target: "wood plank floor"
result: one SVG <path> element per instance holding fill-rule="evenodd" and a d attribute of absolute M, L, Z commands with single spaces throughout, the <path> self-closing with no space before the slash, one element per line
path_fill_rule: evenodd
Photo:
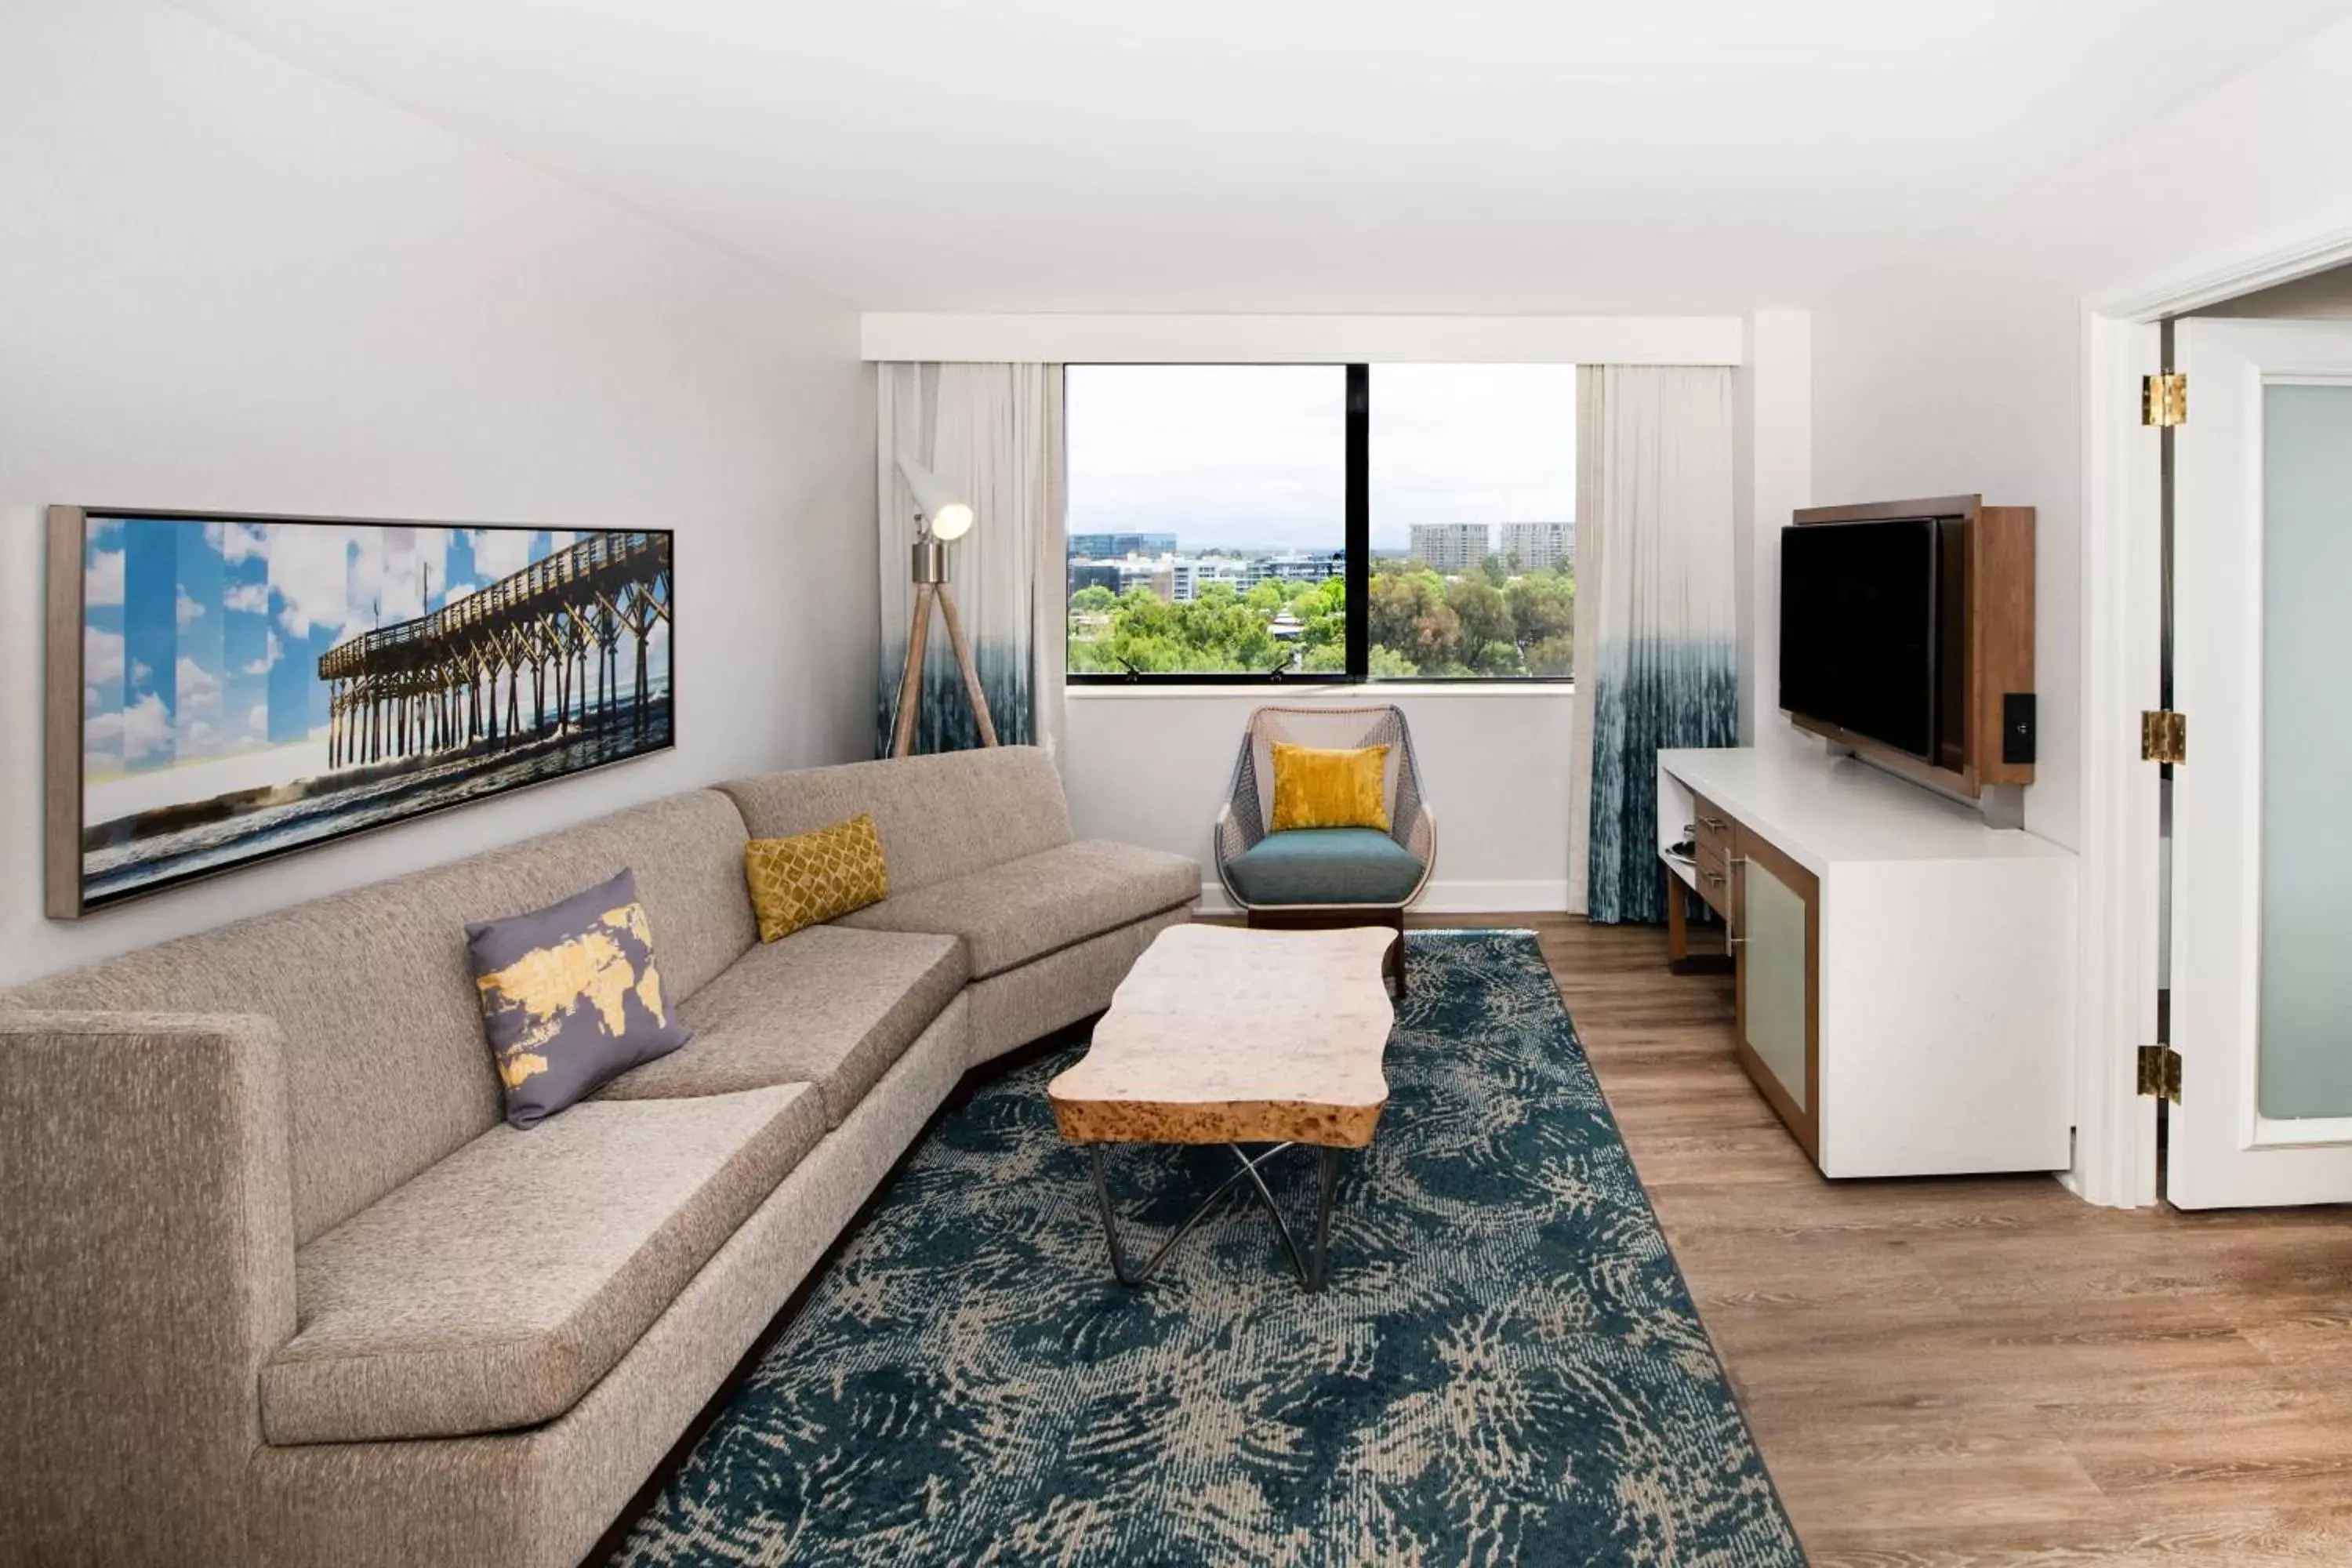
<path fill-rule="evenodd" d="M 2092 1208 L 2042 1176 L 1829 1183 L 1808 1163 L 1733 1061 L 1728 978 L 1668 975 L 1662 931 L 1546 916 L 1417 921 L 1533 926 L 1796 1526 L 1816 1565 L 2352 1563 L 2352 1211 L 2325 1210 L 2200 1215 Z"/>

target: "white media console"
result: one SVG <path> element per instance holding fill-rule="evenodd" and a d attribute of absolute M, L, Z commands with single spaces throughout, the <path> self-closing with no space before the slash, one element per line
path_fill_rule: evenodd
<path fill-rule="evenodd" d="M 2075 858 L 2068 851 L 2021 830 L 1989 827 L 1977 812 L 1851 757 L 1743 749 L 1661 751 L 1657 769 L 1659 852 L 1669 872 L 1726 918 L 1737 973 L 1738 1054 L 1744 1067 L 1825 1175 L 1849 1177 L 2061 1170 L 2070 1165 L 2077 905 Z M 1687 861 L 1665 853 L 1692 832 L 1697 853 Z"/>

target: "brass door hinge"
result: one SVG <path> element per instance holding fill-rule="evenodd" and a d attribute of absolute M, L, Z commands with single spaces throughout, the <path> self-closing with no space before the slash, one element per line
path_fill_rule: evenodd
<path fill-rule="evenodd" d="M 2181 1101 L 2181 1058 L 2177 1051 L 2167 1046 L 2140 1046 L 2137 1054 L 2137 1095 L 2144 1097 L 2159 1097 L 2176 1105 Z"/>
<path fill-rule="evenodd" d="M 2145 710 L 2142 715 L 2142 760 L 2177 765 L 2184 764 L 2186 760 L 2186 718 L 2184 713 L 2168 710 Z"/>
<path fill-rule="evenodd" d="M 2188 378 L 2183 373 L 2168 373 L 2143 377 L 2142 419 L 2144 426 L 2170 427 L 2185 425 L 2188 417 Z"/>

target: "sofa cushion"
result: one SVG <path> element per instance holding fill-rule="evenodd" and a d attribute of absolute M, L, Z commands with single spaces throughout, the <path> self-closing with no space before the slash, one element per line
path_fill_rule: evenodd
<path fill-rule="evenodd" d="M 1408 899 L 1421 881 L 1424 864 L 1385 833 L 1364 828 L 1309 828 L 1275 832 L 1225 864 L 1224 875 L 1243 900 L 1251 905 L 1338 903 L 1397 905 Z"/>
<path fill-rule="evenodd" d="M 600 1100 L 638 1100 L 719 1094 L 780 1083 L 808 1082 L 821 1089 L 828 1125 L 837 1125 L 954 997 L 968 975 L 962 945 L 951 936 L 904 934 L 816 926 L 752 950 L 678 1010 L 695 1035 L 690 1046 L 620 1076 L 600 1092 Z"/>
<path fill-rule="evenodd" d="M 1070 820 L 1058 773 L 1050 757 L 1034 746 L 1003 746 L 803 770 L 730 781 L 717 786 L 732 799 L 754 838 L 798 835 L 866 813 L 876 820 L 894 895 L 944 881 L 1072 841 Z"/>
<path fill-rule="evenodd" d="M 1118 927 L 1195 901 L 1201 889 L 1201 865 L 1187 858 L 1125 844 L 1084 840 L 1013 859 L 988 869 L 916 889 L 846 917 L 843 924 L 871 930 L 938 932 L 961 937 L 966 945 L 972 978 L 984 978 Z"/>
<path fill-rule="evenodd" d="M 297 1333 L 262 1369 L 263 1431 L 274 1445 L 461 1436 L 531 1426 L 562 1415 L 610 1370 L 742 1222 L 824 1133 L 819 1095 L 802 1085 L 690 1100 L 581 1104 L 528 1133 L 500 1125 L 300 1249 L 296 1258 Z"/>

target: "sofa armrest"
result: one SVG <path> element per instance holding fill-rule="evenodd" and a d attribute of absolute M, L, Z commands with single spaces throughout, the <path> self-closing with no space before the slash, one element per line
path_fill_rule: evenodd
<path fill-rule="evenodd" d="M 285 1085 L 277 1025 L 264 1017 L 26 1010 L 0 1005 L 0 1376 L 10 1391 L 0 1422 L 0 1533 L 30 1562 L 189 1563 L 245 1561 L 245 1471 L 260 1441 L 258 1369 L 295 1331 L 294 1250 Z"/>

